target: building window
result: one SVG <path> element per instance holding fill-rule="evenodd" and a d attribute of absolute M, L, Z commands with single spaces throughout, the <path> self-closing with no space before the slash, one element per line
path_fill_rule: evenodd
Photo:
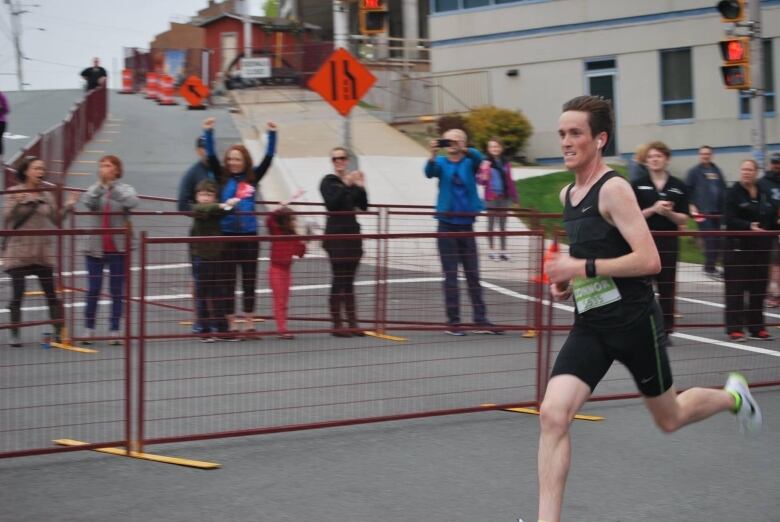
<path fill-rule="evenodd" d="M 434 0 L 434 7 L 436 12 L 450 11 L 459 9 L 460 8 L 459 4 L 459 0 Z"/>
<path fill-rule="evenodd" d="M 442 12 L 473 8 L 496 5 L 501 5 L 515 3 L 526 2 L 530 0 L 432 0 L 432 4 L 433 12 Z"/>
<path fill-rule="evenodd" d="M 663 121 L 692 119 L 694 114 L 693 88 L 691 58 L 690 48 L 661 51 L 661 101 L 662 117 Z"/>
<path fill-rule="evenodd" d="M 772 40 L 763 40 L 763 47 L 764 76 L 765 90 L 765 113 L 775 113 L 775 97 L 773 71 L 773 61 Z M 751 96 L 740 93 L 739 97 L 740 109 L 740 115 L 747 118 L 751 113 Z"/>

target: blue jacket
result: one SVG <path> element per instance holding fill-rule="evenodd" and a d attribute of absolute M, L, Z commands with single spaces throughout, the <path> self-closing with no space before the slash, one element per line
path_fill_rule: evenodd
<path fill-rule="evenodd" d="M 466 188 L 470 212 L 481 212 L 485 208 L 477 190 L 477 173 L 483 158 L 479 151 L 473 148 L 468 148 L 466 155 L 457 163 L 453 163 L 445 156 L 439 156 L 434 160 L 428 160 L 424 170 L 426 178 L 439 178 L 439 191 L 436 206 L 437 212 L 453 212 L 452 193 L 452 180 L 454 173 L 458 173 Z M 436 215 L 436 219 L 448 222 L 449 217 Z"/>
<path fill-rule="evenodd" d="M 252 196 L 241 199 L 234 212 L 224 217 L 221 222 L 222 233 L 233 234 L 256 234 L 258 230 L 257 218 L 254 214 L 256 192 Z M 259 182 L 266 174 L 270 166 L 275 153 L 276 139 L 276 132 L 272 131 L 268 133 L 268 141 L 266 153 L 260 164 L 254 168 L 255 179 L 252 185 L 256 190 Z M 224 202 L 235 196 L 239 183 L 247 179 L 246 173 L 241 173 L 222 180 L 222 184 L 220 188 L 220 201 Z M 214 142 L 213 129 L 204 131 L 204 136 L 210 171 L 215 172 L 222 172 L 222 168 L 216 155 L 216 151 Z"/>

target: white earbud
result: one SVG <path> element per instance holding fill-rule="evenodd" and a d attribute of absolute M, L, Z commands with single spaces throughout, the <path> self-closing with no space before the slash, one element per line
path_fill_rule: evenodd
<path fill-rule="evenodd" d="M 602 140 L 600 139 L 598 140 L 597 141 L 597 149 L 600 149 L 602 145 Z"/>

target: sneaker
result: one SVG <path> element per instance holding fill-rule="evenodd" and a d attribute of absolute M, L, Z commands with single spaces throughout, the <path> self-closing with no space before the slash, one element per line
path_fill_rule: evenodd
<path fill-rule="evenodd" d="M 763 329 L 758 332 L 749 334 L 749 338 L 751 339 L 758 340 L 771 340 L 774 338 L 773 337 L 767 330 Z"/>
<path fill-rule="evenodd" d="M 493 261 L 497 261 L 499 260 L 499 256 L 496 254 L 492 252 L 488 254 L 488 258 Z"/>
<path fill-rule="evenodd" d="M 716 269 L 714 270 L 704 270 L 704 275 L 714 280 L 721 281 L 724 279 L 723 273 Z"/>
<path fill-rule="evenodd" d="M 10 336 L 10 343 L 9 343 L 11 347 L 21 347 L 24 345 L 23 344 L 19 335 L 20 334 L 13 334 L 13 332 Z"/>
<path fill-rule="evenodd" d="M 212 343 L 216 342 L 216 339 L 213 337 L 201 337 L 200 340 L 201 343 Z"/>
<path fill-rule="evenodd" d="M 747 339 L 745 339 L 745 335 L 741 332 L 732 332 L 728 334 L 728 336 L 731 341 L 738 342 L 743 342 Z"/>
<path fill-rule="evenodd" d="M 286 333 L 278 336 L 279 339 L 284 340 L 291 340 L 295 339 L 295 336 L 291 334 L 287 333 Z"/>
<path fill-rule="evenodd" d="M 220 336 L 214 337 L 215 342 L 216 341 L 223 342 L 237 342 L 241 340 L 241 338 L 234 336 L 230 336 L 222 335 Z"/>
<path fill-rule="evenodd" d="M 459 325 L 455 324 L 451 324 L 449 328 L 445 331 L 446 334 L 454 336 L 465 336 L 466 334 Z"/>
<path fill-rule="evenodd" d="M 199 324 L 194 324 L 191 329 L 191 333 L 195 334 L 206 333 L 207 333 L 207 331 L 203 326 Z"/>
<path fill-rule="evenodd" d="M 504 335 L 504 330 L 497 327 L 488 321 L 484 323 L 479 323 L 477 328 L 470 332 L 474 334 L 491 335 Z"/>
<path fill-rule="evenodd" d="M 501 261 L 505 261 L 506 262 L 510 261 L 510 259 L 508 255 L 504 253 L 501 253 L 499 257 Z"/>
<path fill-rule="evenodd" d="M 724 388 L 736 398 L 737 404 L 735 411 L 741 432 L 756 432 L 760 430 L 762 423 L 762 414 L 760 408 L 754 399 L 749 390 L 746 379 L 739 373 L 734 372 L 730 373 Z"/>
<path fill-rule="evenodd" d="M 117 339 L 113 339 L 115 340 L 110 341 L 109 345 L 112 346 L 122 346 L 123 344 L 122 340 Z"/>

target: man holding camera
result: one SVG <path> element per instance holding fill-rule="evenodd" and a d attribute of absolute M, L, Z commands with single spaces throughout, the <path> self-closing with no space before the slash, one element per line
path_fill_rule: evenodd
<path fill-rule="evenodd" d="M 424 169 L 426 178 L 439 178 L 439 188 L 436 207 L 439 233 L 473 232 L 473 224 L 477 214 L 485 208 L 477 192 L 476 174 L 483 159 L 481 154 L 475 149 L 466 147 L 467 134 L 459 129 L 452 129 L 444 133 L 442 139 L 430 140 L 431 155 Z M 466 334 L 461 324 L 459 303 L 458 264 L 463 265 L 473 312 L 473 322 L 478 326 L 472 333 L 493 334 L 501 333 L 487 320 L 486 309 L 479 280 L 479 267 L 476 241 L 474 237 L 445 236 L 437 238 L 437 245 L 445 277 L 444 286 L 445 303 L 450 335 L 461 336 Z M 446 155 L 438 155 L 438 150 L 443 150 Z"/>

